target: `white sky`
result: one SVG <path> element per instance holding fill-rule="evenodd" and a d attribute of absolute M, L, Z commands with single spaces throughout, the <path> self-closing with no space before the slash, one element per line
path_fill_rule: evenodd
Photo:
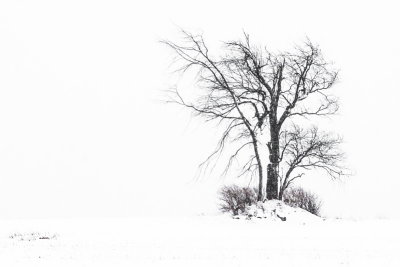
<path fill-rule="evenodd" d="M 163 38 L 178 40 L 177 26 L 203 33 L 213 48 L 217 48 L 221 41 L 236 39 L 245 30 L 258 42 L 274 49 L 287 49 L 307 36 L 321 47 L 326 57 L 334 61 L 341 70 L 340 83 L 335 87 L 342 104 L 340 113 L 327 124 L 344 136 L 349 165 L 357 174 L 344 182 L 331 182 L 324 178 L 311 176 L 304 180 L 305 185 L 324 197 L 325 213 L 331 216 L 372 217 L 381 216 L 391 217 L 400 216 L 398 207 L 400 179 L 397 171 L 399 150 L 398 133 L 398 101 L 400 94 L 397 81 L 400 70 L 400 38 L 398 32 L 399 21 L 397 1 L 329 1 L 147 1 L 143 5 L 130 1 L 4 1 L 0 1 L 0 218 L 57 217 L 68 216 L 120 216 L 193 213 L 212 210 L 214 206 L 214 191 L 221 184 L 235 179 L 221 180 L 216 173 L 194 182 L 197 166 L 216 145 L 216 129 L 202 124 L 183 109 L 161 103 L 163 92 L 173 84 L 169 67 L 172 54 L 157 41 Z"/>

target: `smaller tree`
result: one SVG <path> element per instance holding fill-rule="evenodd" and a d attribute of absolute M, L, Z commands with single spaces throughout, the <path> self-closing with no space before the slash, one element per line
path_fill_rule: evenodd
<path fill-rule="evenodd" d="M 196 116 L 202 117 L 209 121 L 214 121 L 224 130 L 216 148 L 201 166 L 206 166 L 216 155 L 220 155 L 227 145 L 231 145 L 233 149 L 225 169 L 225 174 L 231 166 L 233 161 L 237 159 L 241 153 L 247 152 L 250 156 L 244 163 L 240 163 L 242 167 L 241 175 L 257 173 L 258 177 L 258 194 L 257 199 L 260 201 L 264 199 L 264 171 L 261 157 L 259 135 L 267 119 L 269 111 L 266 102 L 267 95 L 261 88 L 261 84 L 255 80 L 252 73 L 245 67 L 246 55 L 237 50 L 234 44 L 229 42 L 225 43 L 226 54 L 221 56 L 212 56 L 202 36 L 183 31 L 183 39 L 181 44 L 165 40 L 163 43 L 173 50 L 177 57 L 178 72 L 184 73 L 192 70 L 196 74 L 200 95 L 195 100 L 191 101 L 182 96 L 178 90 L 173 91 L 173 97 L 171 101 L 192 110 Z"/>
<path fill-rule="evenodd" d="M 344 157 L 343 151 L 342 153 L 338 146 L 342 143 L 342 139 L 329 133 L 320 132 L 316 126 L 306 129 L 304 129 L 294 125 L 289 129 L 282 132 L 280 138 L 281 150 L 280 161 L 284 161 L 282 173 L 280 175 L 280 182 L 279 199 L 282 200 L 285 190 L 292 184 L 294 180 L 304 175 L 306 171 L 313 169 L 323 169 L 331 178 L 336 179 L 343 175 L 344 175 L 344 167 L 340 165 Z"/>

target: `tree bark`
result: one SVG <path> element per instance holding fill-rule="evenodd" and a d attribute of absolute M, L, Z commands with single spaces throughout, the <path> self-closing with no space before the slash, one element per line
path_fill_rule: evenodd
<path fill-rule="evenodd" d="M 267 199 L 269 200 L 274 199 L 278 199 L 278 179 L 277 164 L 275 163 L 270 163 L 269 165 L 268 163 L 267 182 Z"/>
<path fill-rule="evenodd" d="M 271 142 L 268 144 L 269 148 L 269 154 L 270 152 L 269 159 L 270 163 L 268 164 L 267 179 L 267 199 L 269 200 L 274 199 L 278 199 L 278 184 L 279 176 L 278 178 L 279 160 L 279 128 L 275 121 L 271 121 L 270 128 L 271 138 Z"/>
<path fill-rule="evenodd" d="M 284 190 L 281 190 L 284 188 L 281 188 L 280 192 L 279 190 L 279 195 L 278 199 L 281 200 L 283 200 L 283 196 Z"/>
<path fill-rule="evenodd" d="M 262 201 L 264 200 L 263 185 L 264 181 L 263 176 L 263 171 L 261 163 L 261 161 L 258 154 L 256 155 L 258 164 L 259 179 L 258 192 L 257 201 Z"/>
<path fill-rule="evenodd" d="M 263 183 L 264 183 L 263 175 L 263 171 L 262 164 L 259 153 L 257 141 L 255 134 L 252 131 L 251 134 L 253 145 L 255 155 L 258 167 L 259 181 L 258 188 L 257 201 L 263 201 L 264 199 Z"/>

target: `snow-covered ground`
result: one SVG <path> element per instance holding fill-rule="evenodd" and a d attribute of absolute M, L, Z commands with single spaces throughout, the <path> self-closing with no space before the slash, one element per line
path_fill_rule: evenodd
<path fill-rule="evenodd" d="M 124 219 L 28 220 L 0 220 L 0 266 L 175 266 L 330 266 L 400 266 L 400 240 L 399 221 L 391 220 L 350 221 L 334 220 L 309 221 L 305 223 L 292 221 L 269 221 L 264 219 L 238 220 L 223 215 L 217 216 L 170 217 L 148 217 Z"/>

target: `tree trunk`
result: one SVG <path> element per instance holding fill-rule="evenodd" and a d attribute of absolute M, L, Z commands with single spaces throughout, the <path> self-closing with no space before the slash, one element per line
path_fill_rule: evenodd
<path fill-rule="evenodd" d="M 277 170 L 278 168 L 278 164 L 274 163 L 270 163 L 269 165 L 268 163 L 267 182 L 267 199 L 269 200 L 274 199 L 278 199 L 278 174 Z"/>
<path fill-rule="evenodd" d="M 270 127 L 271 141 L 269 144 L 269 154 L 270 152 L 269 159 L 270 163 L 268 164 L 267 177 L 267 199 L 269 200 L 274 199 L 278 199 L 278 186 L 279 188 L 278 181 L 279 179 L 278 175 L 279 163 L 279 130 L 276 124 L 272 120 Z"/>
<path fill-rule="evenodd" d="M 262 164 L 259 153 L 258 148 L 257 140 L 255 135 L 252 131 L 251 134 L 253 145 L 255 155 L 258 166 L 259 181 L 258 188 L 257 201 L 262 201 L 264 200 L 263 181 L 263 171 Z"/>
<path fill-rule="evenodd" d="M 282 187 L 279 191 L 279 195 L 278 199 L 281 200 L 283 200 L 283 195 L 284 191 Z"/>
<path fill-rule="evenodd" d="M 258 192 L 257 201 L 262 201 L 264 200 L 263 187 L 263 172 L 262 167 L 259 163 L 258 167 L 259 169 L 259 179 Z"/>

